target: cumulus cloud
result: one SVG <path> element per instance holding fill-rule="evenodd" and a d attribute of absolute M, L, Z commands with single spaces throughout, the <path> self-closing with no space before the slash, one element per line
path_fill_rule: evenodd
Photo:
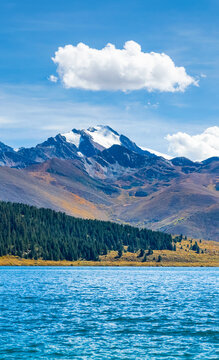
<path fill-rule="evenodd" d="M 63 84 L 67 88 L 79 88 L 89 90 L 116 90 L 127 91 L 145 89 L 148 91 L 175 92 L 179 91 L 183 92 L 190 84 L 198 85 L 198 82 L 192 77 L 187 74 L 184 67 L 177 67 L 169 56 L 164 53 L 157 53 L 153 52 L 147 53 L 143 52 L 140 45 L 134 41 L 127 41 L 122 49 L 117 49 L 114 45 L 109 43 L 101 50 L 91 48 L 84 43 L 80 43 L 76 46 L 68 45 L 59 48 L 52 59 L 57 66 L 57 72 Z M 54 75 L 51 75 L 50 80 L 53 81 Z"/>
<path fill-rule="evenodd" d="M 219 126 L 209 127 L 203 133 L 192 136 L 186 133 L 181 132 L 171 135 L 167 135 L 166 138 L 169 142 L 169 151 L 170 151 L 177 156 L 182 156 L 187 157 L 193 160 L 200 161 L 215 156 L 219 156 L 219 129 Z"/>
<path fill-rule="evenodd" d="M 55 83 L 59 80 L 58 79 L 56 76 L 52 75 L 50 75 L 49 78 L 50 81 Z"/>

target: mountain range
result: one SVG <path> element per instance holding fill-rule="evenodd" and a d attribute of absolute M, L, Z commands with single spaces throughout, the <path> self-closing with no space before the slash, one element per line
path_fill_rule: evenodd
<path fill-rule="evenodd" d="M 139 146 L 124 135 L 119 134 L 108 126 L 97 126 L 82 130 L 74 129 L 70 132 L 51 137 L 42 143 L 30 148 L 21 148 L 17 150 L 0 142 L 0 200 L 24 203 L 66 212 L 68 214 L 80 217 L 101 219 L 136 225 L 175 234 L 183 234 L 191 237 L 219 240 L 219 157 L 213 157 L 201 162 L 194 162 L 186 158 L 180 157 L 169 159 L 159 156 Z"/>

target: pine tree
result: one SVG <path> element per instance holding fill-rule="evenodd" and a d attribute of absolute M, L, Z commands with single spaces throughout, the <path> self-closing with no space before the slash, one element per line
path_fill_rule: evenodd
<path fill-rule="evenodd" d="M 140 229 L 127 225 L 121 225 L 114 223 L 95 220 L 89 220 L 77 219 L 59 212 L 47 209 L 38 209 L 29 205 L 0 202 L 0 256 L 10 254 L 31 259 L 58 260 L 62 259 L 71 260 L 85 259 L 88 260 L 98 260 L 100 255 L 112 250 L 118 251 L 118 256 L 122 256 L 123 246 L 128 247 L 128 251 L 134 252 L 140 250 L 141 257 L 144 256 L 144 249 L 148 249 L 149 254 L 153 254 L 153 249 L 172 249 L 172 239 L 171 235 L 146 229 Z"/>
<path fill-rule="evenodd" d="M 142 249 L 140 249 L 140 252 L 137 257 L 139 258 L 144 256 L 144 250 Z"/>
<path fill-rule="evenodd" d="M 142 262 L 146 262 L 147 260 L 147 255 L 145 254 L 142 260 Z"/>

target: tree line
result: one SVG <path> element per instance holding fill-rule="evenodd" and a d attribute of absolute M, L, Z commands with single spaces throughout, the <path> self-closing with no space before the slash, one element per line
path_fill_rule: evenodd
<path fill-rule="evenodd" d="M 128 246 L 129 251 L 135 252 L 141 249 L 145 250 L 150 249 L 166 249 L 173 250 L 172 239 L 171 235 L 164 233 L 135 227 L 127 225 L 120 225 L 109 221 L 89 220 L 82 219 L 69 216 L 63 213 L 18 203 L 0 202 L 0 256 L 9 255 L 15 255 L 23 258 L 51 260 L 68 260 L 72 261 L 80 259 L 93 260 L 98 260 L 100 255 L 108 254 L 107 252 L 113 250 L 117 251 L 121 254 L 124 246 Z"/>

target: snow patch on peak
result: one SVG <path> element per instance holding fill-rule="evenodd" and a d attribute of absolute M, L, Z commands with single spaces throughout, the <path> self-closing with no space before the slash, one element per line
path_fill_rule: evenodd
<path fill-rule="evenodd" d="M 117 145 L 121 145 L 120 137 L 119 134 L 109 127 L 107 126 L 99 125 L 97 126 L 88 128 L 85 132 L 87 134 L 92 138 L 93 142 L 97 143 L 103 147 L 105 148 L 109 148 L 114 145 L 117 144 Z"/>
<path fill-rule="evenodd" d="M 81 135 L 80 134 L 75 132 L 76 131 L 69 131 L 71 132 L 61 134 L 64 138 L 65 136 L 66 141 L 70 143 L 75 145 L 78 149 L 80 143 L 81 137 Z"/>
<path fill-rule="evenodd" d="M 85 156 L 80 152 L 78 151 L 77 153 L 79 157 L 83 158 Z"/>
<path fill-rule="evenodd" d="M 145 150 L 157 156 L 165 158 L 167 160 L 171 160 L 173 157 L 169 155 L 162 153 L 152 149 L 143 147 L 139 147 L 143 150 Z"/>

